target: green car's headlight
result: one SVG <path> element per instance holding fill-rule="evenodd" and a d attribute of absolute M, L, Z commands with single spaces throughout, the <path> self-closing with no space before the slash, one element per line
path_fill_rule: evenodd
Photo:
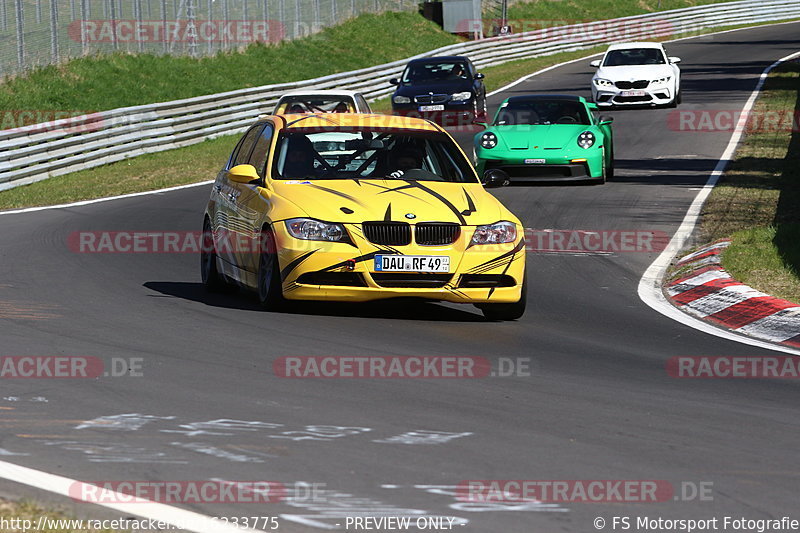
<path fill-rule="evenodd" d="M 496 147 L 498 142 L 495 134 L 491 132 L 487 132 L 482 135 L 480 139 L 480 143 L 483 148 L 490 149 Z"/>
<path fill-rule="evenodd" d="M 393 97 L 393 102 L 397 104 L 406 104 L 411 102 L 411 101 L 410 97 L 402 96 L 398 95 Z"/>
<path fill-rule="evenodd" d="M 517 229 L 514 223 L 507 221 L 501 221 L 493 224 L 477 226 L 473 235 L 470 245 L 501 244 L 515 241 L 517 236 Z"/>
<path fill-rule="evenodd" d="M 589 131 L 584 131 L 578 136 L 577 140 L 577 144 L 583 149 L 587 149 L 593 146 L 595 142 L 595 137 L 593 133 Z"/>
<path fill-rule="evenodd" d="M 336 242 L 349 242 L 349 237 L 343 225 L 335 223 L 330 223 L 308 218 L 296 218 L 285 221 L 288 232 L 297 239 L 308 240 Z"/>

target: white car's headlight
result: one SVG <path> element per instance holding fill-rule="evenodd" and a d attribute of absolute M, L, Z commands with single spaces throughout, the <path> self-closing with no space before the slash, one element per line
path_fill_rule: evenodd
<path fill-rule="evenodd" d="M 488 149 L 494 148 L 498 142 L 497 138 L 495 134 L 491 132 L 486 132 L 481 136 L 480 141 L 481 147 Z"/>
<path fill-rule="evenodd" d="M 411 102 L 411 101 L 410 97 L 402 96 L 398 95 L 393 97 L 393 102 L 397 104 L 406 104 Z"/>
<path fill-rule="evenodd" d="M 501 221 L 493 224 L 477 226 L 473 235 L 470 245 L 501 244 L 515 241 L 517 236 L 517 229 L 514 223 L 507 221 Z"/>
<path fill-rule="evenodd" d="M 592 81 L 599 87 L 609 87 L 614 85 L 612 81 L 606 79 L 600 78 L 596 78 Z"/>
<path fill-rule="evenodd" d="M 472 93 L 468 91 L 466 92 L 455 93 L 451 95 L 451 100 L 454 101 L 464 101 L 468 100 L 472 97 Z"/>
<path fill-rule="evenodd" d="M 349 242 L 349 237 L 343 225 L 335 223 L 330 223 L 312 219 L 304 218 L 296 218 L 285 221 L 288 232 L 294 237 L 298 239 L 307 240 L 337 242 Z"/>
<path fill-rule="evenodd" d="M 671 76 L 667 76 L 661 78 L 652 80 L 652 84 L 664 84 L 670 81 L 671 80 Z"/>
<path fill-rule="evenodd" d="M 595 137 L 593 133 L 589 131 L 584 131 L 578 136 L 577 140 L 577 144 L 582 148 L 587 149 L 594 145 L 595 141 Z"/>

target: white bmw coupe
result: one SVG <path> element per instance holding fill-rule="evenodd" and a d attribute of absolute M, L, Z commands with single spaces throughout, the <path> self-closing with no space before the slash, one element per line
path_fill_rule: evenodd
<path fill-rule="evenodd" d="M 668 57 L 661 43 L 635 42 L 611 45 L 606 52 L 602 60 L 595 60 L 589 64 L 597 69 L 592 79 L 592 96 L 595 103 L 599 106 L 650 105 L 665 105 L 674 107 L 681 102 L 679 57 Z"/>

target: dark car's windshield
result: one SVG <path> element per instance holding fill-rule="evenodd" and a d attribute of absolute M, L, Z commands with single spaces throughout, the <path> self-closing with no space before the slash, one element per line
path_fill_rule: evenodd
<path fill-rule="evenodd" d="M 478 182 L 469 162 L 449 137 L 437 132 L 381 131 L 343 131 L 338 129 L 334 131 L 292 131 L 283 133 L 275 150 L 273 178 L 315 180 L 319 179 L 392 178 L 421 181 Z"/>
<path fill-rule="evenodd" d="M 622 66 L 647 65 L 666 64 L 662 51 L 655 48 L 633 48 L 629 49 L 612 50 L 608 52 L 604 61 L 603 66 Z"/>
<path fill-rule="evenodd" d="M 415 82 L 426 82 L 449 81 L 463 79 L 467 79 L 467 65 L 463 62 L 419 62 L 408 65 L 403 74 L 402 80 L 404 83 Z"/>
<path fill-rule="evenodd" d="M 561 124 L 576 124 L 587 125 L 591 124 L 588 114 L 584 105 L 580 101 L 560 100 L 538 100 L 534 101 L 507 102 L 499 109 L 494 125 L 502 126 L 507 125 L 538 125 Z"/>

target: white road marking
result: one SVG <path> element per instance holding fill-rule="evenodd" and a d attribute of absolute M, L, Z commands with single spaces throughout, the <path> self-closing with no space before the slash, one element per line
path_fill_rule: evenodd
<path fill-rule="evenodd" d="M 214 521 L 207 516 L 190 511 L 154 502 L 146 501 L 142 503 L 109 503 L 91 502 L 98 505 L 129 515 L 165 522 L 180 528 L 197 533 L 240 533 L 244 530 L 224 522 Z M 71 497 L 70 488 L 81 482 L 73 479 L 48 473 L 6 462 L 0 461 L 0 478 L 23 484 L 67 497 Z M 109 490 L 107 494 L 120 502 L 131 498 L 128 495 Z M 246 530 L 250 531 L 262 531 L 260 530 Z"/>
<path fill-rule="evenodd" d="M 41 206 L 17 209 L 14 210 L 0 211 L 0 215 L 5 215 L 27 213 L 45 210 L 69 208 L 111 201 L 115 200 L 131 198 L 146 195 L 159 194 L 195 187 L 212 184 L 213 180 L 199 182 L 149 191 L 146 191 L 115 196 L 81 201 L 71 203 L 48 206 Z"/>
<path fill-rule="evenodd" d="M 680 226 L 665 249 L 647 269 L 640 280 L 638 287 L 638 295 L 645 304 L 665 316 L 685 325 L 706 333 L 737 342 L 776 351 L 800 355 L 800 350 L 778 345 L 765 341 L 751 338 L 716 327 L 683 312 L 668 301 L 662 291 L 661 283 L 670 264 L 679 251 L 683 249 L 699 219 L 703 205 L 733 156 L 745 129 L 747 117 L 755 102 L 770 71 L 781 63 L 800 56 L 800 51 L 777 60 L 763 71 L 756 86 L 743 108 L 740 118 L 727 146 L 707 181 L 690 206 Z"/>

